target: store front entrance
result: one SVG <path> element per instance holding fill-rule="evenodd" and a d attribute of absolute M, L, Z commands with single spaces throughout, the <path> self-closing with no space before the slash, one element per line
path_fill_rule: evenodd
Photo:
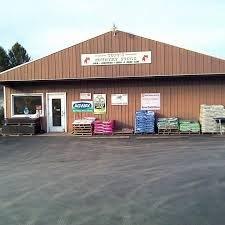
<path fill-rule="evenodd" d="M 46 104 L 47 112 L 47 131 L 50 132 L 65 132 L 67 131 L 66 122 L 66 93 L 47 93 L 46 99 L 47 98 Z"/>

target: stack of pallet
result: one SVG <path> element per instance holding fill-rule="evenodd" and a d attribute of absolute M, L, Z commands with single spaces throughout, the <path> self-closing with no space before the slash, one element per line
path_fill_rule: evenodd
<path fill-rule="evenodd" d="M 76 136 L 92 136 L 93 134 L 93 120 L 85 119 L 81 119 L 79 120 L 75 120 L 73 123 L 73 129 L 72 134 Z"/>
<path fill-rule="evenodd" d="M 2 134 L 5 135 L 33 135 L 41 132 L 41 127 L 40 118 L 33 118 L 25 117 L 23 118 L 11 118 L 5 119 L 4 124 L 2 128 Z"/>
<path fill-rule="evenodd" d="M 200 134 L 200 125 L 198 121 L 184 120 L 180 120 L 179 123 L 179 128 L 180 134 Z"/>
<path fill-rule="evenodd" d="M 115 121 L 113 120 L 102 121 L 100 120 L 96 120 L 94 124 L 94 134 L 110 135 L 112 135 L 114 131 L 115 123 Z"/>
<path fill-rule="evenodd" d="M 171 134 L 179 134 L 179 119 L 175 117 L 171 118 L 158 118 L 157 124 L 158 130 L 158 134 L 170 135 Z"/>
<path fill-rule="evenodd" d="M 219 133 L 219 127 L 215 120 L 215 118 L 222 117 L 224 118 L 225 116 L 225 110 L 223 105 L 201 105 L 200 108 L 200 121 L 201 125 L 202 133 Z M 223 124 L 222 130 L 224 133 L 225 129 L 224 125 Z"/>
<path fill-rule="evenodd" d="M 135 133 L 138 134 L 151 134 L 155 133 L 155 113 L 152 111 L 141 110 L 136 112 L 135 125 Z"/>

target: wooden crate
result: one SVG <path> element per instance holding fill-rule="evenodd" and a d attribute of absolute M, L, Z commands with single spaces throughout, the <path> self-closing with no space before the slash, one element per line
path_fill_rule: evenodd
<path fill-rule="evenodd" d="M 76 136 L 92 136 L 93 134 L 93 124 L 73 124 L 73 129 L 71 133 Z"/>

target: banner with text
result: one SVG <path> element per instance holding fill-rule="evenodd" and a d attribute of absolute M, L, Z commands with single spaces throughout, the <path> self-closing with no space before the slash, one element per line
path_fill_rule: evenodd
<path fill-rule="evenodd" d="M 90 54 L 81 54 L 81 65 L 83 66 L 87 66 L 96 65 L 94 66 L 103 65 L 108 65 L 127 64 L 142 64 L 151 63 L 151 51 L 143 51 L 139 52 L 130 52 L 110 53 Z"/>
<path fill-rule="evenodd" d="M 142 93 L 141 96 L 141 110 L 160 110 L 160 93 Z"/>

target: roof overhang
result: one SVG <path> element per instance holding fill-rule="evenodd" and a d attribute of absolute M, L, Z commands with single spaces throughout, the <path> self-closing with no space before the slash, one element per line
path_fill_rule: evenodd
<path fill-rule="evenodd" d="M 65 83 L 72 82 L 91 81 L 97 81 L 126 80 L 131 80 L 156 79 L 174 79 L 197 78 L 195 79 L 202 78 L 212 78 L 216 79 L 225 77 L 225 73 L 218 73 L 216 74 L 187 74 L 167 75 L 147 75 L 139 77 L 133 76 L 113 77 L 102 77 L 82 78 L 73 78 L 53 79 L 46 79 L 36 80 L 16 80 L 0 81 L 0 85 L 6 86 L 8 85 L 19 84 L 21 85 L 25 83 L 27 84 L 30 83 L 34 83 L 35 85 L 40 84 L 57 83 L 61 82 Z"/>

